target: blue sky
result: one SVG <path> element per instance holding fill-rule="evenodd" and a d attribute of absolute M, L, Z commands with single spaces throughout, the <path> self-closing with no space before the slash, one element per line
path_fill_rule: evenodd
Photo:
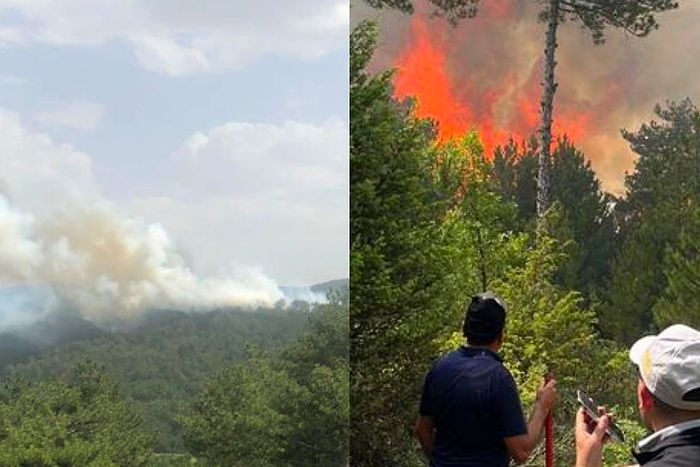
<path fill-rule="evenodd" d="M 46 283 L 86 283 L 91 296 L 106 288 L 133 305 L 133 290 L 147 283 L 172 299 L 152 277 L 167 278 L 175 270 L 194 284 L 214 280 L 250 291 L 272 291 L 276 285 L 306 284 L 348 276 L 348 0 L 303 0 L 294 2 L 202 0 L 98 1 L 0 0 L 0 195 L 5 201 L 0 214 L 0 283 L 7 285 Z M 97 258 L 110 250 L 94 248 L 113 241 L 113 255 L 129 257 L 126 270 Z M 98 219 L 112 226 L 112 230 L 90 224 Z"/>

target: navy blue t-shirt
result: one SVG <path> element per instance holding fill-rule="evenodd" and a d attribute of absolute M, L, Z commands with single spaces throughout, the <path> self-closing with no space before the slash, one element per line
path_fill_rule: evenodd
<path fill-rule="evenodd" d="M 431 467 L 508 467 L 510 456 L 502 438 L 527 434 L 527 428 L 515 382 L 497 354 L 487 349 L 462 347 L 438 359 L 426 377 L 420 405 L 420 414 L 432 416 L 436 427 L 435 439 L 430 458 Z"/>

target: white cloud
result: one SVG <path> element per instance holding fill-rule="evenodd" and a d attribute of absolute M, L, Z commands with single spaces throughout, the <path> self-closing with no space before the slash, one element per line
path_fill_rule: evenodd
<path fill-rule="evenodd" d="M 94 177 L 91 160 L 87 155 L 66 144 L 58 144 L 45 134 L 34 133 L 25 129 L 17 114 L 0 109 L 0 194 L 8 198 L 13 205 L 19 205 L 25 210 L 39 216 L 43 216 L 50 211 L 76 204 L 79 200 L 101 197 L 101 191 Z"/>
<path fill-rule="evenodd" d="M 146 36 L 134 40 L 136 57 L 141 65 L 150 71 L 161 72 L 172 75 L 183 75 L 201 72 L 205 72 L 211 69 L 211 65 L 205 54 L 201 51 L 194 48 L 181 45 L 169 38 L 165 37 L 156 37 Z"/>
<path fill-rule="evenodd" d="M 316 197 L 321 193 L 333 193 L 336 200 L 344 199 L 348 184 L 348 128 L 342 121 L 337 120 L 318 125 L 289 121 L 279 125 L 263 123 L 233 122 L 214 128 L 205 133 L 194 133 L 174 156 L 182 178 L 190 189 L 211 193 L 224 193 L 230 195 L 245 195 L 260 194 L 285 200 L 317 201 Z"/>
<path fill-rule="evenodd" d="M 35 115 L 36 121 L 46 125 L 62 126 L 83 131 L 91 131 L 98 128 L 104 116 L 104 108 L 101 104 L 93 102 L 80 100 L 65 103 L 61 106 L 40 112 Z"/>
<path fill-rule="evenodd" d="M 0 46 L 7 46 L 21 44 L 23 41 L 23 34 L 19 28 L 5 27 L 0 27 Z"/>
<path fill-rule="evenodd" d="M 140 64 L 150 70 L 167 74 L 178 75 L 237 68 L 265 55 L 278 55 L 304 59 L 313 59 L 346 46 L 349 18 L 349 7 L 346 0 L 300 0 L 282 2 L 271 0 L 154 0 L 147 2 L 132 0 L 65 0 L 57 1 L 35 0 L 0 0 L 0 12 L 18 12 L 23 21 L 21 25 L 0 31 L 0 44 L 24 44 L 36 42 L 58 45 L 94 46 L 117 40 L 131 44 Z"/>
<path fill-rule="evenodd" d="M 171 196 L 135 201 L 132 210 L 142 216 L 158 219 L 180 238 L 188 238 L 187 244 L 198 270 L 213 272 L 225 267 L 227 259 L 234 258 L 245 263 L 258 262 L 281 283 L 309 283 L 347 276 L 349 203 L 348 166 L 348 130 L 345 122 L 333 121 L 318 125 L 289 121 L 281 124 L 231 122 L 191 136 L 174 155 L 175 185 Z"/>

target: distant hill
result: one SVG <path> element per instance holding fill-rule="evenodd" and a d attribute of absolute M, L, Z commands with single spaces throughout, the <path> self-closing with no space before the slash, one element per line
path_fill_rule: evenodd
<path fill-rule="evenodd" d="M 323 303 L 327 301 L 327 294 L 332 290 L 348 287 L 349 281 L 348 279 L 336 279 L 308 286 L 281 286 L 280 288 L 288 301 L 294 301 L 312 303 Z"/>
<path fill-rule="evenodd" d="M 309 288 L 314 292 L 319 292 L 327 294 L 330 290 L 336 290 L 349 287 L 349 278 L 344 278 L 342 279 L 337 279 L 324 282 L 313 285 Z"/>

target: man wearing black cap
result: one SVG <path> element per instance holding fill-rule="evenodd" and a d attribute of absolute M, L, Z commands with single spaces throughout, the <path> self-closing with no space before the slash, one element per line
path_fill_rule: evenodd
<path fill-rule="evenodd" d="M 539 388 L 532 419 L 526 424 L 515 382 L 497 353 L 503 344 L 506 308 L 502 300 L 493 294 L 486 293 L 474 296 L 467 309 L 463 330 L 467 344 L 437 360 L 426 377 L 420 405 L 420 414 L 415 431 L 421 445 L 429 459 L 431 467 L 507 467 L 511 458 L 518 463 L 524 463 L 538 442 L 542 432 L 545 419 L 554 402 L 556 392 L 554 380 Z"/>

